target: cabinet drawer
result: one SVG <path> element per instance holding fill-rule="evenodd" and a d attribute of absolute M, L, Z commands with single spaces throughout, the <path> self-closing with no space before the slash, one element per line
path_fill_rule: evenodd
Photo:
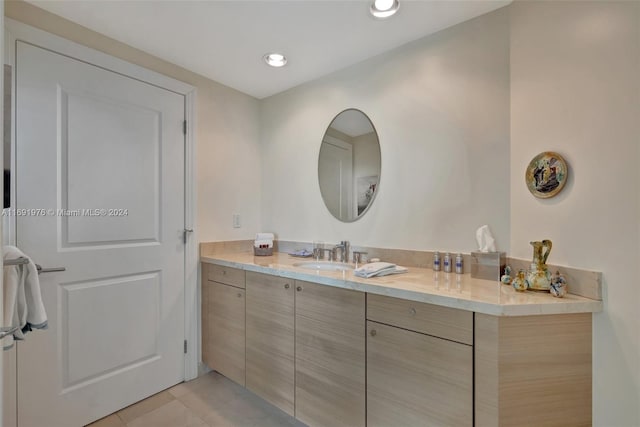
<path fill-rule="evenodd" d="M 237 269 L 213 264 L 209 264 L 208 267 L 207 280 L 213 281 L 241 288 L 245 288 L 245 270 Z"/>
<path fill-rule="evenodd" d="M 473 345 L 473 312 L 395 298 L 371 294 L 367 294 L 367 319 L 434 336 L 470 345 Z"/>
<path fill-rule="evenodd" d="M 294 288 L 294 280 L 292 279 L 282 277 L 259 273 L 248 271 L 246 274 L 246 281 L 247 285 L 251 284 L 255 286 L 263 286 L 275 289 L 291 289 L 292 292 Z"/>

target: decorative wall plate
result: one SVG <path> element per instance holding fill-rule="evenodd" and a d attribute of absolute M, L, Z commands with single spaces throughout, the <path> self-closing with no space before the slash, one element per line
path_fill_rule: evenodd
<path fill-rule="evenodd" d="M 542 152 L 533 158 L 529 164 L 526 171 L 525 178 L 528 189 L 535 197 L 542 198 L 549 198 L 558 194 L 563 188 L 566 182 L 568 175 L 568 170 L 567 165 L 563 157 L 557 153 L 553 152 Z"/>

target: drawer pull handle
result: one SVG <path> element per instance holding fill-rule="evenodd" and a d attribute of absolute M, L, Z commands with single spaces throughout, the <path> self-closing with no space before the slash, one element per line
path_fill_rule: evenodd
<path fill-rule="evenodd" d="M 376 336 L 377 335 L 377 331 L 374 329 L 373 328 L 370 332 L 371 337 L 372 336 Z"/>
<path fill-rule="evenodd" d="M 290 287 L 290 286 L 288 283 L 284 285 L 285 290 L 286 289 L 289 289 Z"/>
<path fill-rule="evenodd" d="M 223 276 L 226 275 L 227 271 L 226 273 L 226 270 L 222 270 L 222 274 Z"/>
<path fill-rule="evenodd" d="M 410 308 L 409 312 L 411 316 L 415 316 L 417 313 L 416 309 L 412 307 L 413 308 Z"/>
<path fill-rule="evenodd" d="M 238 298 L 242 297 L 242 295 L 243 294 L 239 293 L 237 295 Z"/>
<path fill-rule="evenodd" d="M 300 286 L 299 286 L 295 289 L 299 292 L 302 291 L 302 287 Z"/>

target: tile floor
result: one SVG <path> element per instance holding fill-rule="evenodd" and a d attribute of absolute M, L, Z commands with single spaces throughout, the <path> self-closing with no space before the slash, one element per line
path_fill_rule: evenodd
<path fill-rule="evenodd" d="M 192 381 L 179 384 L 108 416 L 91 424 L 86 427 L 281 427 L 304 427 L 304 425 L 247 390 L 215 372 L 211 372 Z"/>

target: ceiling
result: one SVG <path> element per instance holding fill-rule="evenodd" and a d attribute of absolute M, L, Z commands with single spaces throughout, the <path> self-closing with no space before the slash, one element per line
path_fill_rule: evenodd
<path fill-rule="evenodd" d="M 350 109 L 339 113 L 330 124 L 331 127 L 351 137 L 355 137 L 367 134 L 374 131 L 373 127 L 368 117 L 358 110 Z"/>
<path fill-rule="evenodd" d="M 370 0 L 290 0 L 286 1 L 264 0 L 255 1 L 129 0 L 54 0 L 36 1 L 30 3 L 96 31 L 255 97 L 264 98 L 354 64 L 417 39 L 509 4 L 511 0 L 400 0 L 400 11 L 387 20 L 376 20 L 369 14 Z M 281 69 L 270 68 L 262 60 L 263 55 L 274 51 L 285 53 L 289 63 Z"/>

